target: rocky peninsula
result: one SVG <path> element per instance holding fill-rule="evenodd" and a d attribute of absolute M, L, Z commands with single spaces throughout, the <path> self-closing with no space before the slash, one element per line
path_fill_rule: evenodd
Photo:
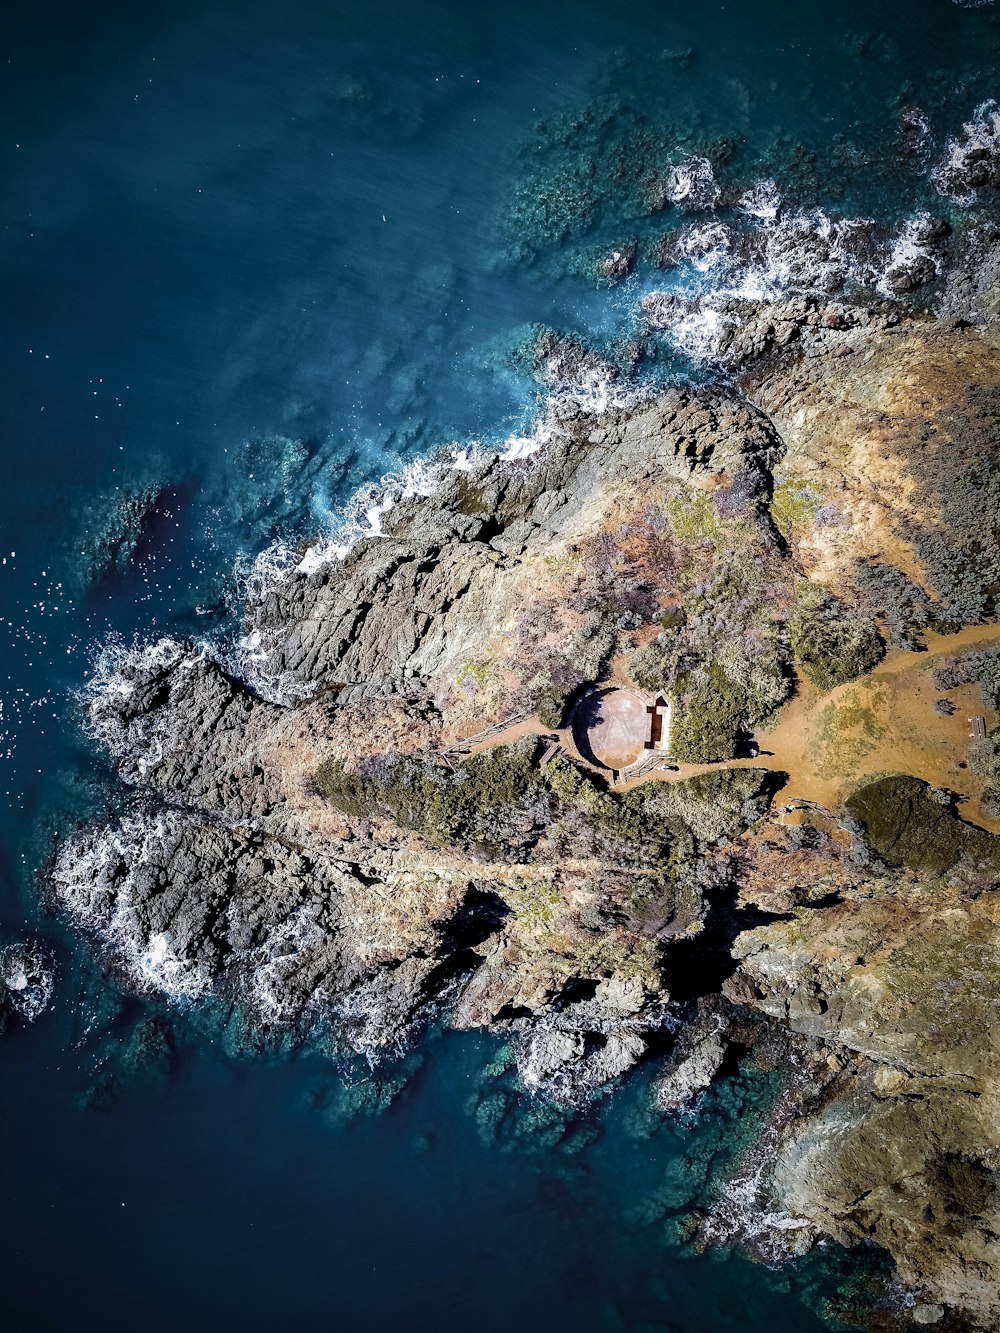
<path fill-rule="evenodd" d="M 89 723 L 135 796 L 125 816 L 67 837 L 51 865 L 52 893 L 130 983 L 188 1003 L 215 997 L 253 1042 L 299 1036 L 325 1022 L 347 1048 L 379 1059 L 431 1017 L 511 1034 L 524 1088 L 561 1101 L 589 1097 L 644 1061 L 659 1061 L 656 1095 L 663 1115 L 686 1108 L 736 1054 L 759 1042 L 783 1051 L 788 1082 L 757 1153 L 754 1207 L 771 1221 L 751 1242 L 770 1261 L 830 1238 L 885 1247 L 898 1268 L 903 1321 L 990 1330 L 1000 1324 L 1000 1105 L 995 1027 L 1000 995 L 1000 755 L 993 742 L 999 688 L 1000 342 L 996 238 L 976 234 L 953 261 L 935 309 L 817 294 L 727 307 L 716 354 L 727 376 L 712 385 L 619 396 L 596 412 L 571 392 L 557 397 L 530 449 L 432 460 L 423 494 L 401 485 L 345 554 L 318 542 L 251 589 L 236 655 L 166 640 L 119 660 L 88 702 Z M 669 739 L 614 769 L 587 742 L 608 689 L 670 702 Z M 536 347 L 542 381 L 587 382 L 602 370 L 593 354 L 549 337 Z M 740 1226 L 722 1210 L 690 1221 L 706 1244 Z"/>

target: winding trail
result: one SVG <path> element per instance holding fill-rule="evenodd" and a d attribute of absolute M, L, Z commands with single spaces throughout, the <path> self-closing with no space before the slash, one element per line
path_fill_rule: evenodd
<path fill-rule="evenodd" d="M 969 684 L 943 692 L 934 687 L 933 672 L 940 662 L 967 649 L 1000 645 L 1000 624 L 970 626 L 951 636 L 928 632 L 925 651 L 891 650 L 871 672 L 824 694 L 803 678 L 794 697 L 779 710 L 774 726 L 754 733 L 761 752 L 757 757 L 704 764 L 666 765 L 657 755 L 633 774 L 616 780 L 608 770 L 598 768 L 580 753 L 571 724 L 555 730 L 544 727 L 536 716 L 521 717 L 453 746 L 449 753 L 475 754 L 532 735 L 557 737 L 559 748 L 578 764 L 608 780 L 615 791 L 630 791 L 652 781 L 678 782 L 721 769 L 753 768 L 785 773 L 782 803 L 803 802 L 834 809 L 864 780 L 886 772 L 904 773 L 953 791 L 964 799 L 962 818 L 1000 834 L 1000 821 L 981 809 L 983 782 L 967 765 L 973 716 L 985 716 L 989 730 L 999 721 L 993 709 L 985 708 L 976 686 Z M 934 701 L 946 696 L 956 707 L 950 717 L 935 711 Z"/>

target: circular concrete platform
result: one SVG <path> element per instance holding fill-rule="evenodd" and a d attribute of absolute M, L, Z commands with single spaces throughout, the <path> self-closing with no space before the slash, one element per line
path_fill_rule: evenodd
<path fill-rule="evenodd" d="M 580 702 L 573 716 L 574 737 L 583 756 L 610 769 L 623 769 L 636 762 L 643 754 L 646 741 L 650 733 L 650 721 L 645 702 L 629 689 L 610 688 L 589 696 Z"/>

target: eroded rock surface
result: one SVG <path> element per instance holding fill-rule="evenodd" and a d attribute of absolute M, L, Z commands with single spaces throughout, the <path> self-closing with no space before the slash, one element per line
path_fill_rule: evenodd
<path fill-rule="evenodd" d="M 749 754 L 749 733 L 776 713 L 813 662 L 810 632 L 833 663 L 809 688 L 827 690 L 851 651 L 866 673 L 891 641 L 909 651 L 931 623 L 952 630 L 997 618 L 1000 481 L 995 453 L 1000 390 L 994 242 L 976 232 L 943 283 L 942 318 L 843 296 L 847 234 L 822 232 L 808 250 L 828 280 L 782 302 L 735 302 L 719 311 L 717 358 L 738 376 L 739 389 L 676 390 L 597 415 L 566 407 L 537 453 L 439 466 L 432 496 L 401 495 L 343 558 L 316 545 L 250 597 L 239 652 L 217 659 L 196 646 L 165 641 L 118 664 L 91 701 L 90 722 L 136 797 L 127 817 L 72 836 L 55 857 L 54 892 L 133 986 L 230 1006 L 258 1030 L 305 1033 L 321 1022 L 372 1059 L 442 1010 L 456 1027 L 507 1030 L 522 1086 L 569 1103 L 667 1051 L 654 1093 L 663 1114 L 685 1109 L 764 1030 L 796 1069 L 753 1164 L 753 1180 L 786 1253 L 829 1235 L 846 1245 L 870 1238 L 891 1252 L 919 1323 L 953 1314 L 984 1330 L 1000 1323 L 1000 1094 L 995 1033 L 1000 994 L 996 835 L 958 822 L 947 791 L 891 785 L 844 810 L 808 812 L 793 828 L 766 818 L 783 777 Z M 690 768 L 621 787 L 577 752 L 565 717 L 581 687 L 611 678 L 670 693 Z M 928 218 L 885 279 L 894 293 L 931 281 L 945 233 Z M 672 321 L 678 311 L 650 302 L 647 317 Z"/>
<path fill-rule="evenodd" d="M 593 777 L 560 794 L 537 766 L 538 743 L 530 733 L 500 753 L 476 800 L 464 801 L 462 784 L 475 768 L 441 760 L 449 742 L 537 706 L 539 665 L 517 625 L 533 608 L 567 684 L 597 671 L 612 647 L 592 589 L 573 606 L 554 552 L 579 583 L 575 552 L 608 518 L 641 517 L 651 492 L 729 473 L 743 477 L 752 509 L 780 444 L 765 418 L 733 393 L 674 393 L 599 419 L 570 415 L 553 445 L 528 462 L 487 459 L 446 479 L 433 498 L 402 499 L 384 521 L 384 535 L 359 541 L 345 558 L 308 558 L 250 606 L 245 632 L 258 675 L 283 684 L 288 702 L 270 702 L 201 648 L 165 640 L 120 662 L 90 705 L 90 723 L 142 803 L 118 824 L 81 833 L 61 850 L 52 879 L 61 904 L 104 939 L 116 965 L 137 984 L 187 998 L 222 996 L 265 1028 L 331 1020 L 351 1047 L 373 1053 L 398 1041 L 417 1017 L 446 1002 L 455 1025 L 509 1027 L 523 1034 L 520 1059 L 526 1085 L 572 1098 L 619 1077 L 643 1055 L 669 1000 L 659 935 L 683 933 L 700 920 L 701 892 L 684 877 L 699 847 L 728 841 L 766 810 L 774 786 L 753 772 L 674 795 L 655 816 L 640 793 L 626 807 L 633 819 L 658 821 L 655 855 L 641 845 L 643 823 L 615 828 L 616 803 Z M 566 617 L 564 633 L 551 635 L 550 606 Z"/>

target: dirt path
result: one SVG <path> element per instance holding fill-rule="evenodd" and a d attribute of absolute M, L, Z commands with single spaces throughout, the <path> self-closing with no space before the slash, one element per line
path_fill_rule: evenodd
<path fill-rule="evenodd" d="M 978 690 L 970 684 L 943 693 L 935 687 L 932 674 L 942 659 L 972 647 L 986 647 L 1000 642 L 1000 625 L 970 627 L 955 635 L 928 634 L 925 653 L 892 650 L 872 672 L 823 696 L 806 681 L 798 695 L 779 712 L 775 727 L 756 736 L 770 766 L 789 774 L 784 798 L 816 801 L 833 809 L 863 778 L 890 771 L 908 773 L 934 785 L 945 787 L 969 798 L 963 816 L 993 831 L 1000 831 L 1000 821 L 987 816 L 979 806 L 983 783 L 965 764 L 971 743 L 970 718 L 985 712 Z M 936 712 L 933 705 L 942 696 L 950 699 L 957 709 L 951 718 Z"/>
<path fill-rule="evenodd" d="M 887 772 L 904 772 L 968 797 L 962 817 L 998 833 L 1000 821 L 985 814 L 980 805 L 983 783 L 965 764 L 971 742 L 970 718 L 985 712 L 977 688 L 967 685 L 945 692 L 957 709 L 951 718 L 935 711 L 933 704 L 943 694 L 934 686 L 933 673 L 940 660 L 970 648 L 1000 644 L 999 625 L 971 626 L 954 635 L 928 634 L 926 652 L 892 650 L 873 671 L 824 695 L 804 679 L 797 694 L 780 710 L 774 727 L 756 733 L 761 756 L 717 764 L 681 765 L 668 772 L 658 763 L 616 784 L 615 791 L 629 791 L 651 781 L 677 782 L 722 768 L 760 768 L 787 773 L 789 779 L 782 793 L 783 804 L 801 799 L 834 809 L 864 778 Z M 569 727 L 554 733 L 535 718 L 521 719 L 469 748 L 472 754 L 530 735 L 558 735 L 562 748 L 578 762 L 583 762 Z M 990 710 L 986 710 L 990 728 L 998 721 Z"/>
<path fill-rule="evenodd" d="M 640 877 L 655 877 L 661 873 L 658 869 L 646 867 L 630 867 L 589 858 L 567 858 L 549 864 L 533 862 L 528 864 L 446 859 L 439 860 L 429 859 L 425 851 L 416 852 L 400 851 L 393 856 L 393 869 L 420 877 L 430 873 L 452 880 L 464 878 L 519 883 L 547 882 L 554 879 L 574 876 L 587 877 L 604 873 Z"/>

